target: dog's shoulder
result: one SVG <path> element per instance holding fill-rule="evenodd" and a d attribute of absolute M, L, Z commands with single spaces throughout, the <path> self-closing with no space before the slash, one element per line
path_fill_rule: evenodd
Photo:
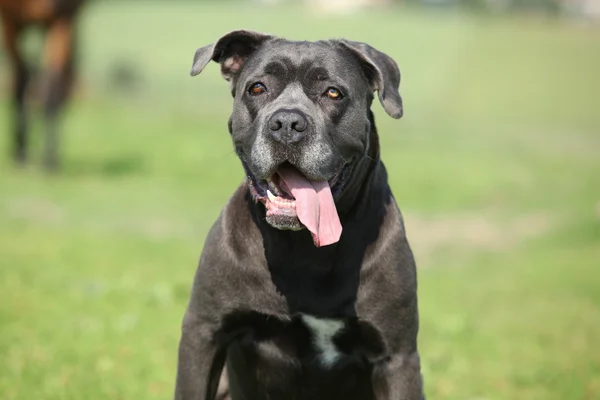
<path fill-rule="evenodd" d="M 248 207 L 248 192 L 246 183 L 242 183 L 227 202 L 218 218 L 212 227 L 206 239 L 195 277 L 194 290 L 198 293 L 209 293 L 209 296 L 204 295 L 205 301 L 208 296 L 214 299 L 210 302 L 214 308 L 222 313 L 242 308 L 252 309 L 269 310 L 275 314 L 285 312 L 286 308 L 284 299 L 277 293 L 274 286 L 271 282 L 264 253 L 261 234 L 254 223 Z M 260 291 L 264 296 L 257 297 L 253 294 Z M 229 295 L 223 296 L 224 292 Z"/>

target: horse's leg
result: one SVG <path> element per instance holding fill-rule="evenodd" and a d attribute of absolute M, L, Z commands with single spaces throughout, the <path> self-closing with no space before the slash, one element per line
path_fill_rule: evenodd
<path fill-rule="evenodd" d="M 44 164 L 47 169 L 54 170 L 58 167 L 59 135 L 58 128 L 60 113 L 68 96 L 74 77 L 74 17 L 70 16 L 60 18 L 52 22 L 48 29 L 46 39 L 44 59 L 44 65 L 46 76 L 46 83 L 44 99 L 45 137 Z"/>
<path fill-rule="evenodd" d="M 12 96 L 14 111 L 13 109 L 12 147 L 13 157 L 18 164 L 25 164 L 27 157 L 27 120 L 25 100 L 25 95 L 27 84 L 29 80 L 29 75 L 25 61 L 18 47 L 19 38 L 22 28 L 7 15 L 0 13 L 5 47 L 13 73 L 13 81 Z"/>

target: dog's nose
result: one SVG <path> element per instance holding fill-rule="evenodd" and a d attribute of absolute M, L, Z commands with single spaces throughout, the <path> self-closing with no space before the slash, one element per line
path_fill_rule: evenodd
<path fill-rule="evenodd" d="M 300 110 L 279 110 L 273 114 L 269 120 L 268 125 L 271 136 L 277 141 L 286 144 L 294 143 L 299 141 L 304 137 L 304 133 L 308 126 L 308 121 L 305 115 Z"/>

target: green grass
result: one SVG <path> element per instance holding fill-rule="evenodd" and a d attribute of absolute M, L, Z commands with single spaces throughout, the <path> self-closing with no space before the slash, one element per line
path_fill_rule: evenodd
<path fill-rule="evenodd" d="M 82 21 L 81 86 L 65 120 L 63 174 L 49 178 L 39 168 L 41 134 L 35 131 L 34 166 L 16 171 L 5 156 L 0 161 L 0 399 L 164 399 L 172 395 L 179 328 L 195 266 L 208 228 L 243 175 L 225 127 L 232 100 L 215 64 L 195 80 L 187 76 L 195 48 L 208 44 L 230 29 L 246 27 L 299 39 L 345 37 L 368 42 L 396 58 L 402 70 L 406 117 L 395 122 L 375 106 L 390 183 L 407 219 L 407 229 L 419 263 L 420 343 L 427 394 L 430 399 L 591 400 L 600 397 L 600 190 L 600 79 L 600 29 L 555 20 L 488 18 L 457 14 L 423 13 L 405 9 L 341 17 L 313 15 L 302 9 L 266 8 L 235 3 L 231 5 L 109 2 L 90 5 Z M 126 90 L 115 85 L 113 75 L 116 68 L 135 70 L 137 80 Z M 7 126 L 9 100 L 0 99 L 0 124 Z M 0 154 L 8 153 L 8 134 L 2 134 Z M 6 78 L 5 61 L 0 53 L 0 76 Z"/>

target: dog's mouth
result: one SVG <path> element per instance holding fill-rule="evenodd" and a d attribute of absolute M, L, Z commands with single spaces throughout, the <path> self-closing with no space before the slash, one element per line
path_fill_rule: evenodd
<path fill-rule="evenodd" d="M 283 230 L 300 230 L 306 228 L 311 232 L 315 246 L 319 247 L 328 245 L 338 242 L 341 235 L 342 229 L 334 199 L 340 195 L 350 171 L 349 164 L 340 169 L 330 180 L 309 180 L 297 169 L 288 163 L 283 163 L 271 177 L 266 180 L 258 180 L 248 171 L 248 177 L 250 193 L 256 202 L 261 201 L 266 209 L 266 220 L 273 227 Z"/>

